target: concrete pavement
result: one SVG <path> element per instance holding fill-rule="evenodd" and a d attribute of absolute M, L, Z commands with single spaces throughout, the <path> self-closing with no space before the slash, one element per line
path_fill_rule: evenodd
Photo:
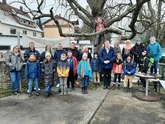
<path fill-rule="evenodd" d="M 80 89 L 76 89 L 76 91 L 68 92 L 70 93 L 66 96 L 59 96 L 56 91 L 54 92 L 52 96 L 47 99 L 44 98 L 44 91 L 40 91 L 40 96 L 36 96 L 34 95 L 30 98 L 29 99 L 27 94 L 24 94 L 2 98 L 0 100 L 0 123 L 3 124 L 87 124 L 90 120 L 104 98 L 109 91 L 107 90 L 102 90 L 102 88 L 98 88 L 97 90 L 89 91 L 88 94 L 82 94 Z"/>
<path fill-rule="evenodd" d="M 94 124 L 165 124 L 165 95 L 162 95 L 162 100 L 158 102 L 146 102 L 138 100 L 133 97 L 131 93 L 123 93 L 123 89 L 119 90 L 103 90 L 101 87 L 97 89 L 92 91 L 87 94 L 82 94 L 80 89 L 76 89 L 76 91 L 69 92 L 68 96 L 59 96 L 56 89 L 52 96 L 47 99 L 44 98 L 44 91 L 41 91 L 38 97 L 34 95 L 30 98 L 25 93 L 20 95 L 14 96 L 5 97 L 0 99 L 0 124 L 89 124 L 87 123 Z"/>

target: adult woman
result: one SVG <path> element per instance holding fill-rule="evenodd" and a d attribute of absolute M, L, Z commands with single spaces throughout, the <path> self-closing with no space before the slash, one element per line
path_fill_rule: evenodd
<path fill-rule="evenodd" d="M 11 81 L 11 85 L 12 95 L 17 95 L 17 93 L 21 93 L 19 91 L 19 85 L 21 74 L 21 72 L 23 64 L 23 58 L 21 54 L 19 46 L 15 46 L 12 51 L 11 54 L 10 52 L 6 58 L 6 62 L 7 66 L 9 66 L 10 75 Z"/>
<path fill-rule="evenodd" d="M 46 45 L 45 50 L 45 51 L 41 53 L 41 61 L 40 59 L 41 63 L 45 58 L 45 53 L 48 52 L 51 54 L 51 58 L 53 59 L 52 51 L 51 50 L 51 46 L 50 45 Z"/>
<path fill-rule="evenodd" d="M 124 42 L 127 44 L 123 47 L 122 52 L 122 56 L 123 60 L 126 60 L 127 56 L 132 53 L 131 52 L 132 47 L 130 41 L 131 40 L 127 40 Z"/>
<path fill-rule="evenodd" d="M 118 42 L 115 42 L 114 47 L 114 51 L 115 49 L 116 54 L 119 53 L 121 54 L 121 49 Z"/>
<path fill-rule="evenodd" d="M 88 47 L 86 46 L 84 46 L 82 50 L 81 56 L 81 60 L 82 58 L 83 53 L 86 53 L 87 55 L 87 60 L 88 58 L 91 62 L 92 57 L 88 50 Z"/>

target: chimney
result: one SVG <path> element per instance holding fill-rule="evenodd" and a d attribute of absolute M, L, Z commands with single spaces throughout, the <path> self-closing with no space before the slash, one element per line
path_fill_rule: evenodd
<path fill-rule="evenodd" d="M 6 0 L 3 0 L 2 3 L 5 4 L 6 4 Z"/>
<path fill-rule="evenodd" d="M 20 11 L 23 11 L 23 7 L 21 5 L 20 7 Z"/>

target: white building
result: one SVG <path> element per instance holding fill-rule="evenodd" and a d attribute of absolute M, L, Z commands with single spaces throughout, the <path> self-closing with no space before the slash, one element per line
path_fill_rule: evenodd
<path fill-rule="evenodd" d="M 42 34 L 43 32 L 35 23 L 30 17 L 27 13 L 23 12 L 23 8 L 21 7 L 18 9 L 7 4 L 6 1 L 7 0 L 3 0 L 3 2 L 0 2 L 0 51 L 6 50 L 4 51 L 11 50 L 13 46 L 17 45 L 17 32 L 20 32 L 20 36 L 25 35 L 37 37 L 42 37 Z"/>

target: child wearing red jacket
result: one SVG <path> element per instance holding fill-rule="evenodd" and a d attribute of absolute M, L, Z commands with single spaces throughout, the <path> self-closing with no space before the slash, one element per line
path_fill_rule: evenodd
<path fill-rule="evenodd" d="M 116 88 L 116 83 L 118 77 L 118 88 L 117 86 L 118 91 L 120 89 L 121 77 L 122 72 L 123 74 L 122 67 L 122 63 L 123 63 L 121 54 L 119 53 L 118 53 L 115 61 L 113 65 L 113 70 L 112 71 L 114 74 L 114 81 L 113 85 L 112 90 L 115 90 Z"/>
<path fill-rule="evenodd" d="M 104 21 L 105 20 L 101 19 L 101 17 L 98 17 L 95 24 L 95 32 L 97 32 L 103 30 L 105 27 Z M 100 36 L 98 34 L 95 39 L 95 44 L 93 45 L 97 46 L 99 39 Z M 104 39 L 104 43 L 106 39 L 106 35 L 104 33 L 103 37 Z"/>

